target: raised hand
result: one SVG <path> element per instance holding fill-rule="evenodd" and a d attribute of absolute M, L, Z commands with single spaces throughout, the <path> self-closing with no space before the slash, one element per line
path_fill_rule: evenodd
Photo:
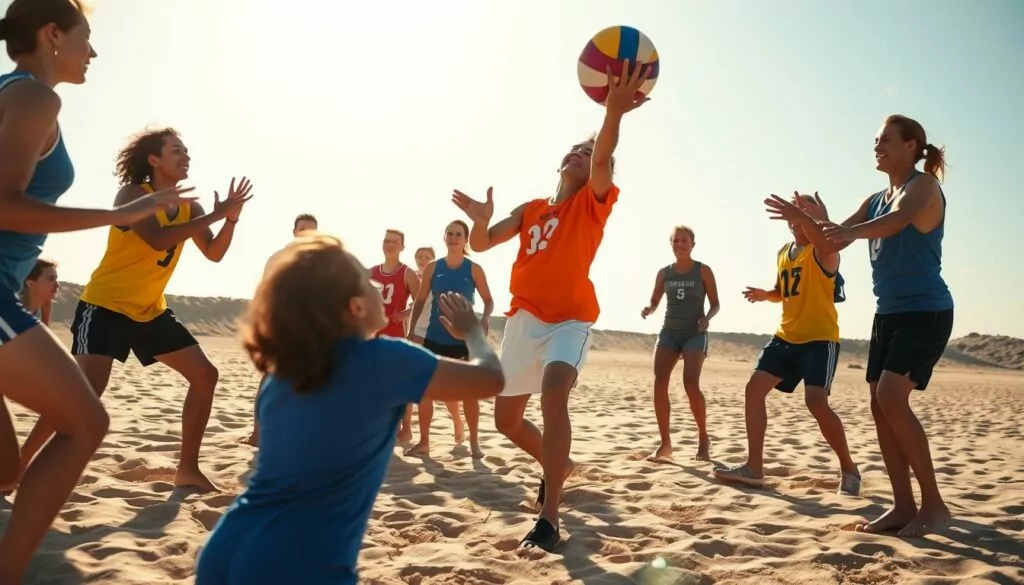
<path fill-rule="evenodd" d="M 832 243 L 841 245 L 851 243 L 857 239 L 854 231 L 850 228 L 837 224 L 831 222 L 823 223 L 822 233 Z"/>
<path fill-rule="evenodd" d="M 473 310 L 472 306 L 465 297 L 458 293 L 442 293 L 438 299 L 441 314 L 440 321 L 450 334 L 457 339 L 463 340 L 472 330 L 480 328 L 480 322 Z"/>
<path fill-rule="evenodd" d="M 621 115 L 639 107 L 651 99 L 638 91 L 648 78 L 652 69 L 649 65 L 639 64 L 631 70 L 630 62 L 627 58 L 623 63 L 621 76 L 617 79 L 613 76 L 610 67 L 606 68 L 609 89 L 605 104 L 606 110 L 610 113 Z"/>
<path fill-rule="evenodd" d="M 493 195 L 493 187 L 488 187 L 486 195 L 486 200 L 482 202 L 475 200 L 459 190 L 454 190 L 452 196 L 452 202 L 460 209 L 475 223 L 488 223 L 492 217 L 494 212 Z"/>
<path fill-rule="evenodd" d="M 779 196 L 773 194 L 766 198 L 763 202 L 771 220 L 783 220 L 793 222 L 809 215 L 794 203 L 786 200 Z"/>
<path fill-rule="evenodd" d="M 751 287 L 747 287 L 743 292 L 743 295 L 748 302 L 753 303 L 767 301 L 770 292 L 763 289 Z"/>
<path fill-rule="evenodd" d="M 247 177 L 242 177 L 236 187 L 236 179 L 233 177 L 229 187 L 228 197 L 221 202 L 218 191 L 214 191 L 214 212 L 223 214 L 226 219 L 233 222 L 238 221 L 242 209 L 245 203 L 252 199 L 251 190 L 252 186 Z"/>
<path fill-rule="evenodd" d="M 817 221 L 828 221 L 828 214 L 826 206 L 820 198 L 817 191 L 813 195 L 814 201 L 812 202 L 806 198 L 801 196 L 797 191 L 794 191 L 794 200 L 797 206 L 811 217 Z"/>
<path fill-rule="evenodd" d="M 182 204 L 189 204 L 197 198 L 193 196 L 184 197 L 184 194 L 194 191 L 194 187 L 175 186 L 159 190 L 153 193 L 147 194 L 128 203 L 115 208 L 112 212 L 111 225 L 130 225 L 149 217 L 161 210 L 168 211 Z"/>

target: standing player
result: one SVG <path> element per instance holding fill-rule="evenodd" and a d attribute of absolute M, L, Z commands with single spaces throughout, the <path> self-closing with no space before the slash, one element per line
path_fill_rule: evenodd
<path fill-rule="evenodd" d="M 214 209 L 208 215 L 197 201 L 137 222 L 110 227 L 105 255 L 83 290 L 71 328 L 73 355 L 97 394 L 102 394 L 108 383 L 114 358 L 124 363 L 132 351 L 144 367 L 159 361 L 182 375 L 190 383 L 182 414 L 182 447 L 174 485 L 211 491 L 217 488 L 200 470 L 198 462 L 200 447 L 210 413 L 219 373 L 188 329 L 167 306 L 163 292 L 176 267 L 186 240 L 192 239 L 207 259 L 218 263 L 228 250 L 241 210 L 250 197 L 250 182 L 244 178 L 237 185 L 233 179 L 226 199 L 222 202 L 215 192 Z M 187 177 L 191 158 L 177 133 L 170 128 L 139 133 L 118 155 L 116 173 L 122 184 L 114 203 L 120 206 L 159 189 L 172 188 Z M 25 453 L 34 453 L 54 432 L 50 422 L 42 417 L 26 441 Z M 209 226 L 221 220 L 226 220 L 216 236 Z"/>
<path fill-rule="evenodd" d="M 52 306 L 60 287 L 57 270 L 57 263 L 51 260 L 39 258 L 24 282 L 20 296 L 21 301 L 26 310 L 39 318 L 42 323 L 49 326 L 52 314 Z"/>
<path fill-rule="evenodd" d="M 297 238 L 305 232 L 315 232 L 318 228 L 318 221 L 313 214 L 303 213 L 296 216 L 293 222 L 293 238 Z M 253 429 L 249 435 L 244 438 L 241 442 L 254 447 L 258 446 L 259 434 L 259 425 L 255 410 L 260 390 L 263 386 L 267 376 L 264 375 L 258 384 L 256 396 L 254 400 L 254 410 Z M 266 275 L 270 267 L 280 255 L 284 249 L 273 254 L 268 260 L 263 274 Z"/>
<path fill-rule="evenodd" d="M 773 388 L 791 394 L 802 379 L 805 389 L 805 404 L 815 418 L 824 437 L 839 459 L 841 471 L 838 493 L 855 496 L 859 494 L 861 480 L 859 472 L 851 457 L 842 422 L 827 403 L 840 352 L 838 316 L 834 303 L 844 301 L 842 276 L 838 272 L 840 261 L 838 249 L 817 232 L 804 230 L 799 223 L 791 222 L 789 227 L 794 239 L 779 250 L 777 257 L 777 275 L 774 289 L 767 290 L 748 287 L 743 295 L 750 302 L 782 302 L 782 320 L 779 328 L 763 349 L 745 391 L 745 417 L 748 446 L 748 458 L 745 464 L 731 468 L 716 468 L 714 472 L 719 479 L 755 486 L 763 485 L 763 445 L 767 426 L 766 399 Z M 794 199 L 801 197 L 813 204 L 814 198 L 795 194 Z M 823 217 L 824 209 L 815 209 Z"/>
<path fill-rule="evenodd" d="M 429 313 L 428 327 L 424 337 L 423 346 L 435 354 L 453 359 L 468 360 L 468 349 L 465 343 L 451 334 L 442 322 L 439 301 L 440 296 L 445 293 L 458 293 L 473 303 L 477 291 L 485 304 L 481 319 L 484 334 L 488 333 L 488 322 L 494 306 L 484 271 L 481 266 L 467 258 L 468 253 L 467 244 L 469 229 L 463 220 L 455 220 L 446 227 L 445 238 L 447 253 L 445 257 L 430 263 L 423 269 L 423 279 L 412 309 L 412 319 L 414 323 L 425 310 Z M 425 400 L 419 404 L 420 442 L 407 450 L 406 454 L 429 454 L 429 437 L 433 411 L 433 400 Z M 470 450 L 473 458 L 483 458 L 479 443 L 479 401 L 465 399 L 462 403 L 470 436 Z M 460 434 L 461 422 L 457 403 L 447 403 L 456 429 L 456 440 Z M 428 297 L 433 299 L 431 306 L 426 307 L 426 301 Z"/>
<path fill-rule="evenodd" d="M 952 517 L 939 492 L 927 437 L 909 402 L 913 390 L 925 390 L 953 331 L 954 301 L 941 272 L 946 208 L 946 199 L 940 184 L 945 170 L 944 150 L 929 143 L 921 123 L 900 114 L 887 117 L 875 138 L 876 169 L 888 175 L 889 187 L 864 199 L 859 209 L 840 225 L 828 224 L 822 226 L 790 206 L 772 202 L 772 211 L 782 217 L 793 216 L 813 229 L 821 229 L 830 240 L 842 248 L 858 239 L 868 239 L 876 306 L 865 377 L 871 392 L 871 409 L 884 462 L 893 492 L 893 509 L 860 528 L 871 533 L 898 531 L 899 536 L 918 536 L 932 532 Z M 910 469 L 920 485 L 921 505 L 918 510 L 912 489 Z M 915 167 L 923 160 L 924 173 Z"/>
<path fill-rule="evenodd" d="M 589 272 L 603 236 L 606 223 L 620 191 L 613 183 L 613 153 L 618 143 L 621 118 L 647 101 L 648 97 L 636 97 L 650 70 L 638 66 L 617 81 L 608 75 L 609 91 L 603 125 L 595 138 L 575 145 L 561 160 L 560 181 L 552 197 L 532 200 L 516 207 L 508 216 L 489 228 L 494 211 L 491 188 L 485 202 L 476 201 L 456 190 L 452 200 L 473 222 L 469 245 L 481 252 L 519 236 L 519 251 L 511 272 L 510 287 L 512 299 L 501 348 L 502 363 L 508 384 L 494 406 L 497 429 L 542 464 L 544 474 L 538 499 L 541 505 L 540 518 L 521 544 L 550 551 L 560 542 L 559 512 L 564 482 L 573 469 L 568 400 L 588 351 L 590 329 L 600 311 Z M 544 434 L 523 417 L 531 394 L 541 393 Z M 627 60 L 622 71 L 630 71 Z"/>
<path fill-rule="evenodd" d="M 406 326 L 410 316 L 411 307 L 407 307 L 409 299 L 415 297 L 419 286 L 419 279 L 416 273 L 400 261 L 400 255 L 404 248 L 405 234 L 397 229 L 388 229 L 385 234 L 383 248 L 385 259 L 383 263 L 375 266 L 371 269 L 371 278 L 382 285 L 381 292 L 385 308 L 385 313 L 389 318 L 388 324 L 377 334 L 400 338 L 405 338 L 407 334 Z"/>
<path fill-rule="evenodd" d="M 90 43 L 90 26 L 77 1 L 65 0 L 12 0 L 0 22 L 0 37 L 16 70 L 0 75 L 0 381 L 0 486 L 11 487 L 18 483 L 20 464 L 17 437 L 5 403 L 8 399 L 54 421 L 57 434 L 24 472 L 19 492 L 0 539 L 0 583 L 21 583 L 30 559 L 108 430 L 109 417 L 64 346 L 18 299 L 18 292 L 36 262 L 49 233 L 68 232 L 138 221 L 162 209 L 188 200 L 179 196 L 192 189 L 171 188 L 114 209 L 80 209 L 56 205 L 74 181 L 74 170 L 58 120 L 62 101 L 53 88 L 61 83 L 82 84 L 94 52 Z"/>
<path fill-rule="evenodd" d="M 718 313 L 720 307 L 715 277 L 710 267 L 691 258 L 695 237 L 692 229 L 684 226 L 676 226 L 671 239 L 675 262 L 659 270 L 649 305 L 642 310 L 641 317 L 645 319 L 656 310 L 663 296 L 668 298 L 663 327 L 658 336 L 654 356 L 654 406 L 662 445 L 648 458 L 653 461 L 671 459 L 673 451 L 670 433 L 670 412 L 669 385 L 671 373 L 678 361 L 683 360 L 683 384 L 699 435 L 696 460 L 708 460 L 710 444 L 706 426 L 706 402 L 700 388 L 700 377 L 703 363 L 708 351 L 708 328 L 710 320 Z M 710 302 L 710 309 L 705 313 L 705 298 Z"/>

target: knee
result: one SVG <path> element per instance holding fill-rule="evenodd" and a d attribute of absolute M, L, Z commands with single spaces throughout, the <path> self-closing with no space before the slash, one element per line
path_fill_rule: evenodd
<path fill-rule="evenodd" d="M 100 401 L 97 399 L 91 402 L 89 407 L 77 409 L 74 414 L 70 436 L 88 444 L 98 446 L 109 431 L 110 421 L 109 415 Z"/>
<path fill-rule="evenodd" d="M 699 380 L 684 380 L 684 385 L 683 383 L 684 391 L 689 395 L 696 395 L 701 394 Z"/>
<path fill-rule="evenodd" d="M 745 388 L 745 397 L 747 400 L 758 399 L 763 399 L 768 395 L 760 385 L 755 383 L 754 380 L 749 380 Z"/>
<path fill-rule="evenodd" d="M 882 416 L 890 417 L 901 412 L 908 407 L 907 396 L 901 394 L 898 390 L 894 390 L 883 385 L 879 385 L 872 397 L 872 412 L 878 411 Z"/>
<path fill-rule="evenodd" d="M 805 396 L 805 404 L 807 408 L 815 418 L 820 418 L 828 414 L 831 409 L 828 402 L 827 395 L 824 393 L 807 393 Z"/>
<path fill-rule="evenodd" d="M 517 434 L 522 424 L 522 418 L 516 416 L 512 413 L 500 410 L 496 407 L 494 415 L 495 426 L 496 430 L 506 437 L 510 437 Z"/>
<path fill-rule="evenodd" d="M 190 385 L 207 390 L 212 392 L 219 381 L 219 369 L 207 359 L 200 366 L 195 369 L 188 379 Z"/>
<path fill-rule="evenodd" d="M 654 387 L 656 391 L 667 391 L 670 381 L 670 373 L 662 372 L 656 370 L 654 373 Z"/>

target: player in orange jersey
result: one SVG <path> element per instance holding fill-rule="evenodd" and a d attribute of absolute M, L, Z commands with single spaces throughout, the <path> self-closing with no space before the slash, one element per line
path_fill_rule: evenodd
<path fill-rule="evenodd" d="M 570 458 L 571 430 L 567 404 L 588 350 L 591 327 L 599 315 L 599 306 L 589 272 L 602 238 L 606 223 L 620 191 L 612 182 L 615 152 L 622 116 L 649 100 L 637 91 L 650 73 L 647 67 L 630 68 L 626 60 L 623 71 L 631 72 L 616 80 L 608 73 L 609 86 L 604 123 L 596 136 L 574 146 L 561 160 L 559 187 L 552 196 L 523 203 L 495 225 L 489 226 L 494 210 L 491 188 L 483 203 L 455 190 L 452 201 L 473 221 L 469 245 L 480 253 L 519 236 L 519 251 L 511 272 L 510 287 L 512 299 L 501 348 L 501 358 L 507 384 L 495 404 L 496 428 L 543 465 L 543 475 L 538 496 L 541 517 L 520 545 L 551 551 L 560 543 L 558 520 L 564 482 L 575 466 Z M 540 393 L 544 433 L 523 417 L 531 394 Z"/>

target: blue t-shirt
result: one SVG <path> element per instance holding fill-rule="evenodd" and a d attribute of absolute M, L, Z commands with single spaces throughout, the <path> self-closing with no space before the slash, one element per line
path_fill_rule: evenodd
<path fill-rule="evenodd" d="M 953 309 L 954 305 L 952 296 L 941 274 L 942 264 L 942 242 L 944 235 L 944 218 L 937 228 L 928 233 L 922 233 L 911 223 L 894 235 L 880 239 L 871 239 L 868 243 L 870 261 L 872 269 L 873 291 L 876 297 L 876 314 L 890 314 L 906 312 L 935 312 Z M 881 191 L 873 196 L 869 202 L 869 219 L 873 220 L 890 212 L 895 199 L 885 202 L 886 191 Z M 918 172 L 905 183 L 904 188 L 924 174 Z"/>
<path fill-rule="evenodd" d="M 475 285 L 472 272 L 473 262 L 465 257 L 457 268 L 451 268 L 445 259 L 441 258 L 434 263 L 434 271 L 431 281 L 431 287 L 432 301 L 430 309 L 430 317 L 425 338 L 440 345 L 464 345 L 463 341 L 452 336 L 440 321 L 440 294 L 449 293 L 457 292 L 466 298 L 471 306 L 475 301 Z"/>
<path fill-rule="evenodd" d="M 345 585 L 357 583 L 356 563 L 368 519 L 391 458 L 400 419 L 409 403 L 419 403 L 438 365 L 437 356 L 402 339 L 384 337 L 368 340 L 349 338 L 337 341 L 332 358 L 334 370 L 328 382 L 314 391 L 299 393 L 288 382 L 269 375 L 257 399 L 257 419 L 260 426 L 259 453 L 248 489 L 239 496 L 215 527 L 197 562 L 196 585 Z"/>

